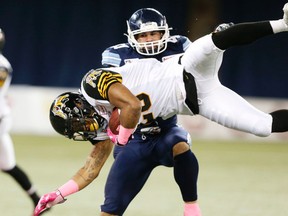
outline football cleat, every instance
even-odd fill
[[[288,27],[288,3],[286,3],[283,8],[284,16],[283,14],[283,19],[284,21],[286,26]]]

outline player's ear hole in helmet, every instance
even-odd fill
[[[50,122],[55,131],[64,136],[70,139],[81,141],[84,141],[92,139],[96,137],[98,129],[104,125],[105,119],[97,114],[96,110],[90,105],[80,93],[74,92],[66,92],[61,94],[55,99],[51,105],[50,110]]]
[[[127,22],[127,34],[124,34],[127,36],[129,44],[136,49],[138,53],[142,54],[147,56],[156,55],[166,50],[167,46],[167,41],[170,36],[169,30],[172,28],[169,28],[165,17],[158,11],[152,8],[142,8],[133,13],[129,20]],[[162,38],[161,36],[160,40],[149,42],[137,42],[137,36],[142,33],[149,32],[157,31],[161,32]]]

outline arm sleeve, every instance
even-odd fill
[[[274,34],[274,33],[269,21],[264,21],[260,22],[252,22],[246,23],[236,24],[227,29],[223,31],[213,33],[212,35],[212,39],[215,45],[220,49],[224,50],[230,47],[238,45],[242,45],[251,43],[263,37]]]

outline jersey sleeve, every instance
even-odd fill
[[[174,35],[169,37],[167,45],[167,49],[162,53],[160,53],[159,58],[156,58],[160,61],[165,61],[173,56],[184,53],[192,43],[187,37],[180,35]]]
[[[81,85],[82,85],[82,88],[88,96],[96,100],[109,100],[108,96],[108,92],[109,88],[112,84],[117,82],[122,83],[122,77],[119,73],[107,70],[98,69],[96,70],[91,70],[83,77]]]
[[[179,38],[178,38],[180,45],[181,43],[183,47],[183,51],[186,51],[189,46],[192,42],[190,41],[188,37],[184,36],[179,36]]]
[[[114,52],[113,48],[110,47],[106,49],[102,54],[102,60],[101,62],[104,67],[107,67],[112,66],[116,67],[120,65],[121,61],[120,55],[116,52]]]
[[[127,56],[126,55],[128,54],[126,54],[129,48],[129,45],[125,43],[121,43],[110,47],[105,50],[104,51],[102,54],[102,60],[101,62],[104,67],[116,67],[120,66],[124,64],[123,61]]]

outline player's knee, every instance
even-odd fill
[[[106,213],[108,215],[123,215],[128,205],[128,203],[124,202],[124,200],[117,199],[113,199],[108,202],[107,201],[108,199],[104,201],[106,202],[101,206],[101,212]]]
[[[187,151],[190,150],[190,146],[185,142],[180,142],[176,144],[173,148],[173,157],[174,157]]]

